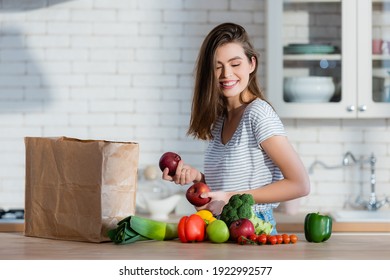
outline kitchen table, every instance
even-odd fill
[[[182,243],[178,240],[164,241],[142,241],[131,244],[117,245],[111,242],[97,243],[66,241],[24,236],[21,232],[2,232],[0,236],[0,259],[5,260],[126,260],[134,259],[139,260],[193,260],[213,259],[218,260],[230,260],[234,259],[241,260],[247,259],[290,260],[390,260],[390,233],[333,233],[330,239],[323,243],[310,243],[305,240],[303,233],[297,233],[299,239],[296,244],[262,245],[240,245],[233,243],[214,244],[209,242],[191,243]]]

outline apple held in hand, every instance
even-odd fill
[[[199,207],[204,205],[208,203],[211,199],[212,198],[202,198],[201,195],[202,193],[211,191],[207,184],[201,182],[197,182],[187,189],[186,196],[187,200],[193,205]]]
[[[245,238],[249,238],[249,236],[255,233],[255,229],[253,223],[248,219],[242,218],[231,223],[229,227],[230,237],[231,240],[236,241],[240,236],[244,236]]]
[[[166,168],[170,169],[168,174],[169,176],[173,176],[175,175],[178,164],[181,159],[181,157],[177,154],[173,152],[165,152],[161,157],[159,161],[159,166],[162,172]]]

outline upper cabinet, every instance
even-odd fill
[[[282,118],[390,118],[390,0],[267,0],[267,95],[268,99]]]

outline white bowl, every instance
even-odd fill
[[[333,81],[332,77],[324,77],[308,76],[306,77],[286,77],[284,80],[284,97],[287,102],[293,102],[316,103],[329,102],[335,91],[335,85]]]
[[[183,195],[175,194],[165,198],[157,199],[152,199],[148,197],[145,197],[145,193],[141,193],[137,198],[138,205],[145,209],[150,213],[150,217],[153,219],[160,220],[167,220],[169,216],[169,215],[176,207],[178,203]]]

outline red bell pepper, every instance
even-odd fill
[[[183,216],[180,220],[178,224],[178,236],[181,242],[185,243],[190,242],[203,241],[205,238],[205,232],[206,226],[205,222],[199,215],[193,214],[189,216]]]

